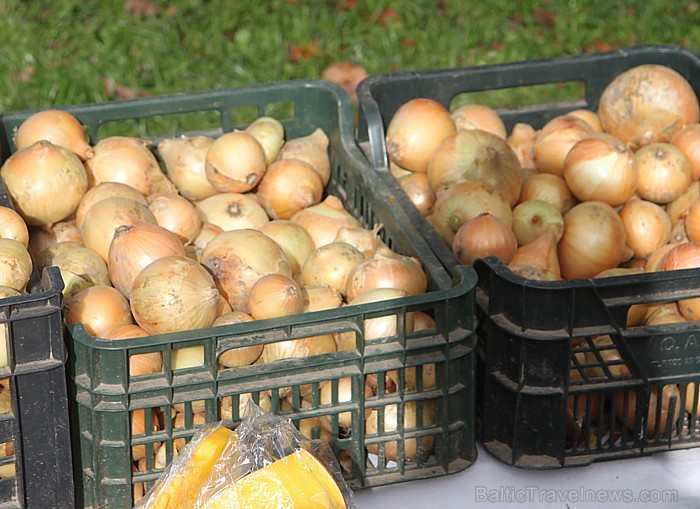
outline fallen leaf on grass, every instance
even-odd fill
[[[103,89],[108,98],[113,99],[125,100],[134,99],[138,97],[144,97],[150,95],[149,93],[141,91],[116,83],[112,78],[102,77],[101,81]]]
[[[36,69],[34,65],[29,65],[11,77],[12,81],[17,82],[26,82],[30,81],[33,77],[35,73]]]
[[[126,12],[136,16],[158,16],[161,12],[161,7],[146,0],[125,0],[124,9]]]
[[[305,45],[288,45],[288,60],[293,63],[296,63],[300,61],[309,61],[315,58],[323,56],[323,53],[316,42],[312,42]]]
[[[352,100],[357,100],[356,87],[362,80],[368,76],[366,70],[362,67],[351,62],[338,62],[330,65],[324,69],[321,75],[321,79],[331,82],[340,86],[349,95]]]

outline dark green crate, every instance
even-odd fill
[[[507,464],[528,468],[551,468],[588,464],[597,460],[639,456],[655,452],[700,447],[700,417],[697,411],[683,412],[664,429],[652,432],[641,416],[647,415],[652,391],[678,384],[679,394],[668,401],[677,408],[685,408],[685,387],[700,385],[700,328],[697,322],[649,327],[627,327],[626,318],[631,305],[667,301],[700,295],[700,269],[590,280],[544,282],[527,280],[512,273],[494,256],[474,263],[479,278],[477,290],[477,432],[486,449]],[[360,109],[357,138],[372,164],[450,273],[459,267],[450,249],[411,203],[389,171],[384,132],[398,108],[413,97],[433,98],[448,108],[459,99],[479,97],[502,90],[552,85],[558,90],[574,84],[582,89],[581,95],[565,101],[497,108],[509,132],[520,121],[539,129],[551,118],[581,107],[596,111],[602,91],[620,72],[643,63],[670,66],[686,78],[700,97],[700,56],[688,49],[656,44],[601,53],[467,68],[381,75],[368,78],[357,87]],[[623,394],[636,394],[635,422],[626,427],[615,414],[612,401],[622,401],[624,416],[632,413],[630,399]],[[615,345],[599,346],[590,338],[609,333]],[[567,405],[582,423],[567,431]],[[631,372],[627,377],[615,373],[615,366],[624,363]],[[605,359],[607,353],[616,353],[623,359],[614,363]],[[589,357],[584,364],[578,363],[576,353]],[[601,376],[587,376],[594,369]]]
[[[378,176],[369,168],[354,140],[350,100],[338,87],[322,81],[296,81],[140,99],[129,101],[65,107],[87,127],[92,143],[108,134],[136,135],[153,140],[190,131],[214,136],[240,127],[265,114],[284,122],[287,140],[308,134],[320,126],[329,137],[332,173],[327,192],[341,198],[346,208],[367,227],[382,223],[382,239],[395,251],[421,259],[430,283],[426,294],[383,302],[264,321],[114,342],[91,337],[80,325],[68,328],[73,353],[69,363],[74,381],[76,474],[78,506],[118,509],[132,507],[132,487],[142,481],[150,485],[161,473],[152,459],[146,460],[146,472],[132,473],[130,446],[145,444],[148,459],[153,457],[154,444],[162,442],[170,459],[173,438],[190,438],[197,428],[188,417],[183,428],[175,428],[168,412],[173,404],[183,404],[186,412],[203,400],[207,422],[219,420],[218,401],[228,398],[236,414],[240,395],[251,395],[257,402],[270,389],[272,410],[297,422],[303,418],[330,416],[333,450],[350,468],[343,473],[352,488],[371,487],[443,475],[465,469],[476,459],[474,431],[475,327],[475,272],[470,267],[448,274]],[[339,331],[355,331],[356,349],[312,357],[217,371],[216,358],[225,349],[252,343],[266,343]],[[393,404],[402,410],[406,402],[415,401],[418,408],[433,399],[437,414],[434,423],[420,422],[411,429],[399,428],[368,437],[364,432],[364,411]],[[433,387],[422,387],[373,398],[363,396],[364,376],[398,370],[434,363],[438,383]],[[372,457],[365,446],[415,438],[422,445],[427,434],[434,442],[434,452],[423,460],[403,461],[402,447],[398,447],[398,462],[381,461],[383,447]],[[129,430],[129,411],[151,408],[166,409],[162,430],[134,437]],[[128,355],[155,351],[163,352],[164,368],[160,374],[129,378]],[[397,315],[397,335],[365,342],[361,334],[366,319]],[[320,404],[320,382],[348,378],[352,381],[352,401]],[[204,348],[205,365],[175,372],[171,368],[171,351],[190,345]],[[420,310],[431,314],[436,322],[435,330],[406,334],[403,325],[407,313]],[[19,112],[3,115],[5,151],[13,151],[10,132],[32,112]],[[349,436],[339,434],[338,414],[349,411],[353,422]],[[311,387],[311,408],[301,408],[300,389]],[[282,404],[278,390],[291,388],[291,406]],[[172,123],[173,115],[185,120],[176,131],[161,128]]]

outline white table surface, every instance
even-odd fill
[[[598,462],[587,466],[553,470],[537,471],[516,468],[503,464],[478,445],[478,457],[475,463],[464,471],[437,478],[414,481],[383,487],[354,491],[354,499],[357,509],[406,509],[410,508],[431,509],[523,509],[527,508],[576,509],[623,509],[700,509],[700,448],[659,453],[646,457]]]

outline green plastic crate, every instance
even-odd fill
[[[132,489],[144,481],[148,487],[161,473],[153,458],[157,444],[162,443],[170,460],[174,438],[190,438],[196,429],[192,419],[193,404],[205,408],[206,422],[219,421],[219,402],[228,398],[235,422],[242,394],[257,401],[269,393],[272,410],[293,420],[330,415],[333,449],[347,468],[342,472],[352,488],[370,487],[438,476],[463,470],[475,461],[474,422],[475,272],[467,267],[450,276],[366,162],[354,141],[351,106],[348,98],[337,86],[321,81],[296,81],[279,83],[65,108],[86,126],[93,143],[107,134],[139,135],[153,141],[187,131],[215,136],[242,127],[261,115],[273,116],[284,123],[287,140],[306,135],[320,127],[329,135],[332,173],[327,192],[341,198],[346,208],[368,228],[381,222],[383,242],[399,253],[419,257],[429,278],[429,292],[418,296],[258,322],[113,342],[91,337],[81,325],[68,327],[72,353],[69,364],[72,372],[75,406],[74,433],[78,506],[103,509],[132,508]],[[250,344],[260,344],[341,331],[355,332],[355,349],[300,359],[291,359],[233,369],[217,370],[217,358],[225,349]],[[415,426],[405,427],[399,417],[397,430],[386,432],[381,418],[378,434],[365,434],[364,412],[395,404],[400,416],[409,402],[419,410],[434,404],[434,422],[418,418]],[[383,385],[386,371],[397,370],[400,384],[409,367],[435,365],[436,384],[432,387],[418,375],[415,389],[388,393]],[[134,378],[128,375],[128,356],[153,351],[163,352],[163,372]],[[397,335],[370,341],[363,340],[364,321],[381,316],[396,316]],[[171,353],[178,348],[203,347],[205,365],[176,371],[171,369]],[[150,412],[146,410],[146,433],[137,436],[130,432],[129,411],[152,408],[163,415],[159,431],[151,432]],[[434,330],[406,334],[404,326],[407,313],[420,310],[429,313],[437,323]],[[3,141],[8,154],[13,150],[10,134],[32,111],[2,115]],[[145,472],[132,472],[131,446],[145,445]],[[352,401],[338,402],[337,380],[351,379]],[[379,397],[365,397],[363,390],[366,375],[377,375]],[[174,115],[185,126],[175,132],[162,132],[162,118]],[[175,428],[170,407],[181,404],[186,416],[184,426]],[[322,406],[320,399],[321,383],[331,380],[332,402]],[[348,411],[352,417],[351,433],[340,430],[337,416]],[[397,461],[387,461],[384,444],[398,441]],[[404,446],[416,445],[419,453],[414,461],[404,461]],[[301,408],[301,393],[310,389],[310,407]],[[431,454],[420,454],[431,440],[435,444]],[[367,446],[378,449],[369,455]]]

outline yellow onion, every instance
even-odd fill
[[[594,131],[599,132],[603,130],[597,112],[587,109],[577,109],[568,112],[567,115],[573,116],[581,119],[588,123],[592,127]]]
[[[266,363],[273,362],[284,359],[306,357],[336,352],[336,345],[331,335],[327,334],[320,335],[304,338],[288,340],[272,343],[265,344],[263,351],[257,363]],[[308,393],[308,389],[302,391]]]
[[[138,274],[131,289],[131,308],[135,321],[150,334],[159,334],[210,327],[216,318],[219,294],[211,275],[198,263],[184,256],[168,256],[158,259],[149,265]]]
[[[652,437],[658,432],[659,436],[664,436],[668,425],[671,434],[675,434],[674,428],[677,426],[677,422],[680,415],[681,406],[680,392],[677,385],[670,384],[663,387],[660,393],[658,387],[652,387],[649,396],[647,415],[639,420],[648,437]],[[627,398],[624,397],[624,391],[615,395],[615,412],[618,418],[627,425],[629,429],[635,430],[637,402],[637,389],[629,389],[627,393]],[[673,414],[670,413],[671,398],[675,399]],[[625,415],[625,398],[627,402],[627,412]]]
[[[133,320],[128,301],[118,290],[110,286],[91,286],[79,292],[66,304],[64,318],[66,325],[81,323],[89,334],[99,337],[103,331],[116,325],[132,324]]]
[[[561,176],[547,173],[536,173],[524,181],[521,192],[520,203],[534,199],[544,201],[554,206],[564,215],[577,201],[571,193],[564,180]]]
[[[451,116],[458,130],[469,130],[476,129],[489,132],[505,140],[506,138],[506,128],[500,116],[495,110],[488,106],[479,104],[465,104],[452,111]]]
[[[663,245],[656,250],[647,258],[644,268],[646,272],[654,272],[658,271],[663,270],[663,265],[665,258],[669,251],[680,243],[669,243]]]
[[[638,178],[636,165],[633,164],[633,153],[623,143],[612,136],[604,133],[595,133],[577,142],[570,150],[564,162],[564,178],[569,189],[580,201],[591,200],[601,201],[613,206],[617,206],[626,202],[636,190]]]
[[[394,314],[372,318],[368,318],[364,320],[363,332],[365,341],[375,340],[381,338],[400,335],[405,332],[399,329],[398,324],[398,315]],[[372,303],[402,298],[408,295],[405,291],[394,288],[376,288],[366,291],[348,302],[349,305],[356,305]],[[404,325],[406,334],[414,332],[414,312],[405,313]],[[354,341],[351,347],[354,348]]]
[[[207,178],[213,187],[223,193],[244,193],[254,188],[263,176],[267,168],[264,151],[261,145],[252,135],[242,131],[233,131],[225,134],[216,139],[207,152],[205,162],[205,170]]]
[[[112,197],[97,202],[87,211],[81,228],[85,245],[96,252],[107,262],[110,245],[117,229],[121,226],[135,225],[141,223],[156,225],[156,219],[147,206],[126,198]]]
[[[661,325],[685,322],[686,320],[680,313],[677,303],[673,302],[671,303],[667,303],[651,306],[649,308],[644,319],[644,325],[648,326]]]
[[[364,293],[379,288],[388,288],[404,290],[408,295],[415,295],[426,292],[427,286],[427,278],[419,259],[398,254],[383,246],[370,258],[364,259],[352,269],[348,276],[346,294],[348,301],[352,301]]]
[[[436,194],[431,187],[427,174],[418,172],[412,172],[396,180],[413,204],[424,217],[429,216],[432,212],[436,199]]]
[[[428,428],[435,425],[437,416],[434,400],[421,400],[420,402],[410,401],[403,403],[403,423],[399,428],[399,412],[397,404],[392,404],[372,410],[366,420],[365,431],[367,437],[371,438],[378,434],[386,434],[394,432]],[[432,453],[435,437],[431,435],[425,435],[418,439],[412,438],[403,439],[403,448],[404,462],[409,463],[416,461],[419,457],[419,439],[420,443],[421,458],[425,459]],[[379,454],[381,443],[386,461],[398,461],[398,445],[396,441],[373,443],[367,445],[368,452],[372,454]],[[383,429],[379,428],[378,412],[383,412]],[[418,422],[418,407],[419,403],[422,410],[421,420]]]
[[[312,312],[321,310],[334,309],[341,307],[343,304],[343,297],[340,292],[328,286],[303,285],[301,289],[304,301],[303,312]]]
[[[313,240],[307,230],[300,225],[287,220],[273,220],[260,226],[257,229],[268,236],[273,240],[281,247],[288,259],[293,276],[298,274],[306,260],[315,248]]]
[[[54,258],[65,251],[71,250],[80,247],[84,247],[83,243],[71,241],[66,241],[62,242],[58,242],[49,246],[45,249],[35,258],[33,260],[38,271],[42,272],[45,267],[54,265],[53,260]]]
[[[534,160],[534,147],[538,134],[530,124],[522,123],[516,123],[506,141],[515,154],[522,168],[529,169],[535,169],[536,167]]]
[[[65,302],[69,302],[76,293],[90,286],[111,286],[108,268],[104,260],[93,250],[83,246],[75,246],[75,248],[65,249],[51,257],[50,264],[59,267],[64,283],[63,293]]]
[[[80,201],[76,213],[76,224],[79,229],[82,229],[83,221],[88,210],[96,203],[107,198],[118,197],[130,199],[147,206],[148,202],[145,196],[140,192],[129,185],[117,182],[102,182],[88,190]]]
[[[267,214],[261,205],[250,194],[231,193],[220,193],[209,197],[199,202],[196,207],[201,216],[202,221],[210,223],[226,231],[249,228],[257,228],[269,221]]]
[[[513,215],[512,230],[519,246],[522,246],[531,242],[541,235],[545,230],[549,230],[555,235],[557,242],[562,238],[564,226],[564,221],[561,213],[555,206],[547,202],[540,200],[535,199],[531,200],[523,201],[513,209]]]
[[[688,211],[683,221],[688,240],[696,243],[700,241],[700,197],[693,202]]]
[[[266,164],[270,164],[275,161],[281,148],[284,143],[284,127],[279,121],[271,117],[259,117],[248,126],[244,131],[251,135],[260,143],[265,155]]]
[[[278,160],[294,159],[303,161],[310,165],[320,176],[324,186],[327,185],[330,179],[330,159],[328,153],[329,140],[326,134],[321,128],[317,128],[309,135],[288,140],[284,143],[279,152],[278,156]]]
[[[233,420],[232,405],[232,397],[224,397],[219,400],[220,419]],[[262,391],[257,394],[258,396],[256,404],[265,412],[271,412],[272,408],[270,392],[268,391]],[[239,416],[244,415],[245,408],[249,400],[256,401],[250,393],[239,394],[238,414]]]
[[[696,416],[700,415],[700,396],[696,401],[698,386],[697,382],[688,382],[686,389],[685,396],[685,408],[686,412],[693,414]]]
[[[632,249],[635,257],[646,258],[671,239],[671,223],[669,218],[662,207],[652,202],[635,198],[631,198],[619,212],[626,233],[627,243]]]
[[[88,181],[85,169],[79,158],[68,149],[45,141],[39,141],[9,156],[0,169],[0,175],[6,186],[8,194],[15,209],[28,225],[48,226],[65,219],[75,212],[81,199],[87,190]]]
[[[277,243],[260,231],[249,229],[243,229],[223,232],[211,240],[203,250],[200,262],[211,271],[221,294],[225,296],[233,310],[249,312],[248,304],[249,292],[253,285],[260,277],[268,274],[277,273],[292,277],[291,268],[286,256]]]
[[[330,194],[320,203],[307,208],[296,213],[289,220],[304,227],[312,237],[315,247],[318,248],[332,242],[336,237],[340,228],[345,227],[357,228],[362,226],[358,220],[345,209],[340,199]]]
[[[130,411],[130,430],[132,438],[147,435],[151,435],[160,429],[160,422],[155,409],[145,409],[141,408]],[[140,444],[131,447],[131,461],[138,462],[146,457],[146,444]],[[152,446],[154,451],[159,447],[160,442],[155,442]],[[147,425],[150,429],[149,433],[146,433]],[[148,411],[148,418],[145,416]]]
[[[250,289],[248,307],[253,318],[257,320],[289,316],[301,313],[303,309],[304,299],[299,285],[289,276],[282,274],[268,274],[259,278]]]
[[[403,369],[403,386],[406,391],[414,391],[419,387],[417,374],[420,370],[421,383],[420,390],[430,389],[437,386],[436,371],[435,364],[431,363],[418,366],[419,370],[414,366],[408,366]],[[392,381],[395,386],[400,386],[400,376],[397,370],[387,371],[387,377]],[[416,315],[416,322],[418,319],[418,312]]]
[[[655,142],[668,142],[677,130],[685,125],[698,122],[700,115],[698,100],[692,87],[684,77],[674,70],[666,66],[651,64],[635,66],[619,75],[604,89],[599,101],[598,114],[601,124],[605,131],[615,136],[635,149]]]
[[[86,160],[85,164],[91,187],[104,182],[117,182],[129,185],[145,195],[162,192],[175,192],[176,188],[162,172],[156,158],[148,148],[146,142],[137,138],[125,136],[114,136],[102,139],[94,146],[94,154]]]
[[[33,227],[29,233],[29,241],[27,247],[33,259],[39,257],[42,252],[54,244],[62,242],[76,242],[82,244],[83,240],[82,235],[74,220],[69,221],[63,221],[56,223],[50,227]]]
[[[691,164],[692,170],[692,178],[697,181],[700,177],[700,124],[694,123],[685,126],[677,130],[670,140],[670,143],[677,148],[687,157]]]
[[[415,98],[404,103],[395,113],[390,121],[386,131],[386,146],[389,159],[409,171],[427,172],[429,159],[444,139],[456,133],[456,127],[448,110],[441,104],[431,99],[425,98]]]
[[[205,136],[196,136],[190,137],[182,136],[178,138],[167,138],[160,141],[157,148],[165,164],[166,173],[182,196],[190,200],[200,200],[218,193],[217,189],[212,186],[206,176],[205,167],[206,154],[213,143],[215,139]]]
[[[507,265],[517,250],[517,241],[513,231],[497,218],[487,213],[483,213],[462,225],[455,235],[452,245],[452,251],[460,264],[471,265],[478,258],[493,255],[497,256]]]
[[[568,115],[562,115],[554,118],[545,124],[539,133],[535,142],[533,154],[536,166],[539,171],[545,173],[550,173],[563,176],[565,159],[572,147],[579,141],[595,132],[587,122],[577,117]]]
[[[89,144],[85,130],[77,118],[65,111],[54,109],[48,109],[34,113],[21,123],[14,135],[14,140],[17,150],[22,150],[41,140],[45,140],[68,149],[75,153],[82,160],[88,159],[92,152],[92,148]]]
[[[509,205],[514,205],[518,200],[521,190],[520,165],[516,155],[505,140],[489,132],[478,130],[457,131],[459,132],[444,139],[430,157],[427,172],[431,188],[436,192],[442,188],[464,180],[478,183],[487,191],[499,194]]]
[[[641,148],[634,154],[633,161],[638,173],[638,181],[637,192],[640,197],[658,204],[665,204],[674,200],[687,191],[692,179],[692,165],[686,156],[674,146],[667,143],[652,143]]]
[[[345,296],[348,279],[351,272],[359,263],[365,259],[362,253],[356,247],[344,242],[332,242],[316,249],[310,254],[302,267],[300,274],[301,282],[304,286],[308,285],[319,286],[325,285],[336,290]]]
[[[510,228],[512,224],[512,211],[510,205],[500,195],[488,191],[477,183],[465,181],[456,183],[445,190],[438,193],[432,216],[431,222],[440,236],[448,245],[452,245],[455,234],[463,224],[483,213],[488,213],[499,219]]]
[[[20,292],[24,292],[30,277],[33,265],[31,257],[26,247],[20,242],[14,239],[0,238],[0,285],[12,288]]]
[[[397,180],[405,176],[415,173],[417,173],[403,168],[392,160],[389,160],[389,168],[390,172]]]
[[[115,288],[130,299],[132,285],[138,274],[155,260],[168,256],[185,256],[185,247],[175,234],[161,226],[142,223],[140,224],[119,226],[115,231],[109,248],[107,261],[110,278]]]
[[[263,349],[263,344],[243,346],[236,348],[232,348],[223,352],[219,357],[219,364],[225,368],[231,368],[253,364],[259,357]],[[221,315],[215,320],[212,326],[219,326],[239,324],[254,321],[253,317],[246,313],[235,311]]]
[[[659,264],[662,270],[677,270],[695,268],[700,267],[700,244],[693,242],[687,242],[674,245],[669,249]],[[700,320],[700,297],[678,300],[678,307],[681,315],[689,321]]]
[[[129,356],[129,376],[137,376],[155,373],[162,371],[162,356],[161,352],[151,352],[140,354],[133,354]],[[103,330],[100,334],[100,338],[107,340],[121,340],[148,336],[148,333],[140,327],[134,324],[117,324]]]
[[[338,232],[334,242],[344,242],[350,244],[361,252],[365,258],[372,256],[379,248],[385,245],[377,233],[382,229],[382,225],[378,225],[371,230],[363,228],[341,227]]]
[[[344,377],[337,380],[337,386],[333,381],[322,386],[319,392],[320,405],[325,406],[333,405],[335,407],[341,404],[360,400],[359,394],[353,394],[353,378],[349,377]],[[346,431],[352,427],[352,412],[339,412],[337,416],[338,427],[341,432]],[[332,431],[333,416],[329,415],[323,415],[320,419],[321,426],[328,431]],[[371,388],[366,382],[363,386],[364,398],[370,398],[374,396]],[[368,417],[371,410],[366,409],[364,418]],[[361,423],[354,423],[358,425]]]
[[[588,278],[592,277],[606,269],[613,268],[632,257],[633,253],[626,243],[626,235],[623,223],[616,211],[609,205],[603,202],[593,201],[587,201],[574,206],[564,217],[564,233],[558,245],[558,255],[562,276],[566,279]]]
[[[323,193],[324,185],[320,175],[306,162],[295,159],[278,160],[271,164],[259,184],[256,193],[261,205],[271,219],[289,219],[297,212],[308,207],[320,203]]]
[[[19,214],[15,210],[10,207],[0,205],[0,238],[7,238],[15,240],[21,243],[27,248],[29,247],[29,231],[27,225]]]
[[[700,197],[700,182],[696,180],[693,180],[687,190],[674,200],[665,206],[665,210],[673,225],[674,224],[683,219],[684,219],[693,203]]]
[[[557,239],[553,231],[545,230],[539,237],[525,245],[518,248],[510,261],[509,268],[514,272],[528,279],[547,280],[561,280],[561,269],[557,249]]]
[[[221,228],[206,221],[202,221],[202,226],[198,235],[194,240],[193,244],[197,249],[202,250],[204,249],[210,240],[211,240],[223,231]]]
[[[196,208],[188,200],[176,193],[156,193],[148,197],[149,207],[159,225],[176,234],[183,244],[189,244],[197,237],[201,228],[202,221]]]

